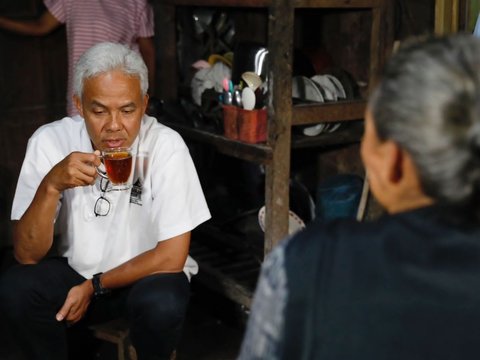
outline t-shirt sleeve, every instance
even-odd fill
[[[154,36],[154,16],[152,7],[146,0],[142,6],[142,9],[139,17],[137,37],[150,37]]]
[[[188,148],[178,136],[174,144],[163,144],[163,148],[174,147],[167,158],[163,157],[159,157],[153,162],[152,189],[153,202],[152,211],[153,221],[157,228],[158,240],[164,240],[181,234],[190,231],[203,222],[210,218],[210,214],[193,161],[190,155]]]
[[[44,0],[44,4],[48,10],[59,22],[64,23],[65,23],[66,19],[66,8],[65,1],[61,0]]]
[[[285,312],[288,297],[287,276],[285,266],[285,245],[290,240],[285,240],[275,248],[264,261],[252,304],[252,307],[238,360],[280,359],[281,357],[284,332]]]

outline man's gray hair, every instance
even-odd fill
[[[112,70],[120,70],[125,73],[139,78],[142,95],[146,94],[148,90],[148,70],[140,54],[136,51],[122,44],[109,42],[102,42],[93,46],[83,53],[77,62],[75,67],[74,78],[74,94],[81,97],[83,92],[84,80]]]
[[[379,138],[393,140],[409,153],[418,171],[423,191],[439,203],[467,207],[478,214],[480,194],[480,40],[469,34],[458,34],[445,37],[430,38],[405,45],[392,58],[387,65],[379,85],[371,96],[369,103]]]

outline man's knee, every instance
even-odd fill
[[[17,265],[7,270],[0,278],[0,307],[6,316],[11,316],[21,314],[25,312],[25,308],[29,302],[33,290],[31,277],[29,275],[31,269],[33,265]]]
[[[189,284],[187,280],[183,278],[181,273],[181,276],[161,277],[153,281],[147,281],[148,285],[133,289],[129,297],[128,302],[129,314],[131,319],[142,319],[146,321],[154,327],[165,328],[177,327],[181,324],[184,318],[189,298]]]

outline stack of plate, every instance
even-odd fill
[[[319,103],[343,100],[347,98],[347,96],[343,85],[338,78],[330,74],[325,74],[323,75],[316,75],[311,78],[308,78],[304,76],[295,76],[292,80],[292,97],[304,101],[319,102]],[[315,136],[321,133],[332,132],[336,130],[340,127],[340,123],[322,123],[303,128],[303,134],[309,136]]]

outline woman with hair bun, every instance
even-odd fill
[[[362,159],[368,174],[372,193],[387,212],[377,220],[361,223],[344,219],[327,223],[315,221],[303,231],[278,245],[265,261],[255,295],[239,359],[436,359],[472,359],[480,357],[480,64],[480,41],[471,35],[459,34],[446,37],[430,38],[405,44],[390,60],[378,85],[370,97],[365,118],[365,131],[361,148]]]

